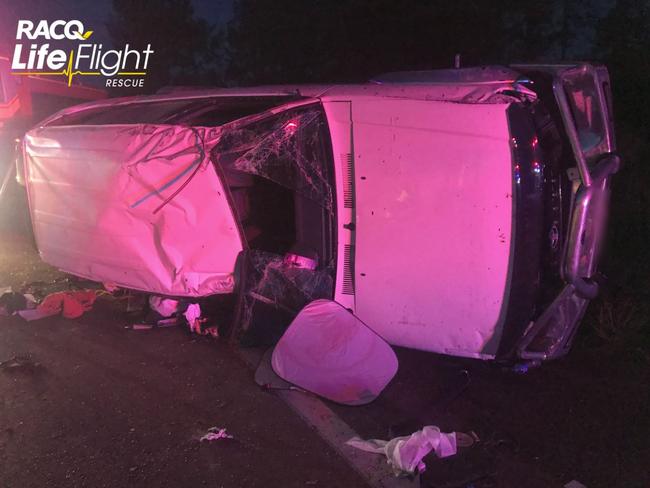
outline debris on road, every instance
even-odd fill
[[[212,441],[223,439],[234,439],[234,437],[226,432],[226,428],[212,427],[208,429],[206,434],[202,436],[199,440],[200,442],[207,441],[211,442]]]
[[[62,292],[58,292],[47,295],[43,301],[38,305],[37,309],[44,314],[53,315],[61,313],[63,317],[73,319],[82,316],[85,312],[90,311],[97,297],[96,290],[81,290]]]
[[[176,313],[177,313],[179,306],[179,301],[175,300],[153,295],[149,297],[149,303],[151,310],[157,313],[163,317],[170,317]]]
[[[16,313],[25,320],[30,321],[36,320],[60,314],[64,317],[72,319],[79,317],[91,309],[97,297],[97,290],[84,289],[86,290],[79,290],[55,292],[48,295],[37,305],[35,298],[30,294],[24,294],[25,304],[22,309],[15,310]]]
[[[214,338],[220,337],[217,326],[205,326],[210,320],[202,315],[201,306],[197,303],[188,302],[184,300],[177,300],[153,295],[148,297],[149,309],[149,313],[139,322],[135,323],[130,327],[134,330],[149,330],[157,328],[176,326],[186,322],[190,332],[200,335],[208,335]]]
[[[295,386],[281,378],[272,370],[271,360],[273,349],[269,348],[264,354],[255,372],[255,376],[254,377],[256,384],[266,390],[284,390],[299,391],[304,393],[308,393],[301,388]]]
[[[457,447],[467,448],[472,446],[476,443],[480,441],[479,436],[473,431],[466,433],[460,432],[456,432],[456,443]]]
[[[33,295],[16,292],[10,287],[0,288],[0,315],[12,315],[21,310],[28,309],[32,309],[36,307],[36,301]]]
[[[328,300],[316,300],[305,306],[290,325],[274,349],[272,357],[272,367],[276,374],[288,382],[335,402],[347,405],[363,405],[371,402],[381,393],[397,372],[398,364],[395,354],[388,344],[354,315],[338,303]]]
[[[348,440],[346,444],[364,451],[379,454],[384,454],[392,467],[396,476],[404,474],[410,475],[425,472],[426,466],[422,459],[432,451],[440,458],[448,457],[456,454],[457,450],[456,432],[442,433],[437,426],[426,426],[409,436],[397,437],[388,441],[376,439],[365,440],[355,437]]]
[[[0,370],[10,374],[19,372],[28,373],[33,373],[42,367],[40,363],[32,361],[29,356],[15,356],[7,360],[0,362]]]
[[[160,328],[173,327],[179,325],[179,320],[175,317],[168,318],[162,319],[154,323],[139,323],[133,324],[131,328],[134,330],[150,330],[156,328]]]
[[[37,320],[55,315],[57,313],[48,313],[40,310],[37,308],[35,309],[27,309],[16,312],[20,317],[27,321],[32,321]]]
[[[564,488],[587,488],[586,486],[579,482],[575,480],[572,480],[564,485]]]
[[[155,326],[152,324],[134,324],[130,327],[134,330],[150,330],[154,328]]]
[[[191,332],[201,334],[201,309],[199,305],[195,303],[191,303],[193,304],[189,304],[183,314],[188,324],[189,328]]]
[[[219,338],[218,328],[215,326],[205,326],[209,322],[208,318],[203,316],[201,308],[198,303],[188,303],[184,311],[183,315],[191,333],[208,336],[208,335],[214,338]]]

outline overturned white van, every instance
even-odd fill
[[[607,72],[604,67],[586,65],[493,67],[386,74],[362,85],[284,86],[187,91],[95,102],[61,111],[29,132],[24,139],[24,171],[37,245],[43,260],[69,273],[131,289],[173,297],[203,297],[218,294],[238,295],[236,317],[246,332],[259,317],[264,324],[283,323],[313,299],[329,298],[345,306],[391,344],[453,355],[488,359],[514,357],[540,361],[566,353],[589,299],[596,295],[597,252],[602,239],[610,175],[617,170]]]

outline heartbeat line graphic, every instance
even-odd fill
[[[74,55],[74,50],[71,49],[67,68],[60,71],[47,71],[25,72],[11,72],[15,75],[61,76],[66,76],[68,81],[68,86],[70,87],[74,76],[78,75],[85,76],[100,76],[103,74],[99,71],[91,72],[86,72],[77,70],[73,71],[72,67]],[[116,76],[142,76],[146,75],[146,72],[117,72]]]

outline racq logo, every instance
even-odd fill
[[[150,55],[154,53],[149,43],[143,51],[131,49],[127,43],[123,49],[103,50],[103,45],[85,42],[92,36],[93,30],[86,30],[83,23],[78,20],[58,20],[50,22],[42,20],[36,24],[29,20],[19,20],[17,25],[16,44],[12,60],[12,73],[16,75],[66,76],[70,87],[74,76],[106,76],[106,87],[143,87]],[[80,42],[75,48],[68,51],[53,48],[50,43],[41,40],[60,41],[65,39]]]

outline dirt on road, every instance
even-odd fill
[[[100,299],[91,312],[76,320],[53,318],[27,323],[16,317],[0,317],[0,362],[9,361],[0,366],[0,487],[95,486],[353,487],[365,486],[362,479],[276,396],[256,386],[251,372],[233,349],[221,341],[192,336],[180,328],[140,331],[130,330],[121,305]],[[410,433],[428,424],[439,425],[443,431],[475,431],[481,442],[446,460],[426,459],[428,467],[421,485],[441,488],[560,487],[574,479],[591,488],[650,487],[650,377],[648,364],[630,351],[594,346],[582,335],[568,357],[520,375],[503,365],[437,356],[429,353],[397,349],[401,369],[378,400],[364,407],[329,406],[363,437],[384,438]],[[40,261],[29,241],[6,235],[0,242],[0,287],[38,280],[51,281],[63,276]],[[235,438],[201,444],[198,439],[212,426],[225,427]]]
[[[253,381],[253,374],[230,347],[213,339],[191,336],[180,328],[145,331],[131,331],[120,308],[108,301],[97,300],[94,310],[78,319],[50,318],[28,323],[17,317],[0,317],[0,488],[52,487],[194,486],[239,487],[363,487],[363,480],[276,396],[259,388]],[[18,285],[25,281],[56,279],[59,273],[42,264],[27,241],[6,235],[0,245],[0,285]],[[199,438],[211,427],[225,428],[235,438],[200,443]]]

